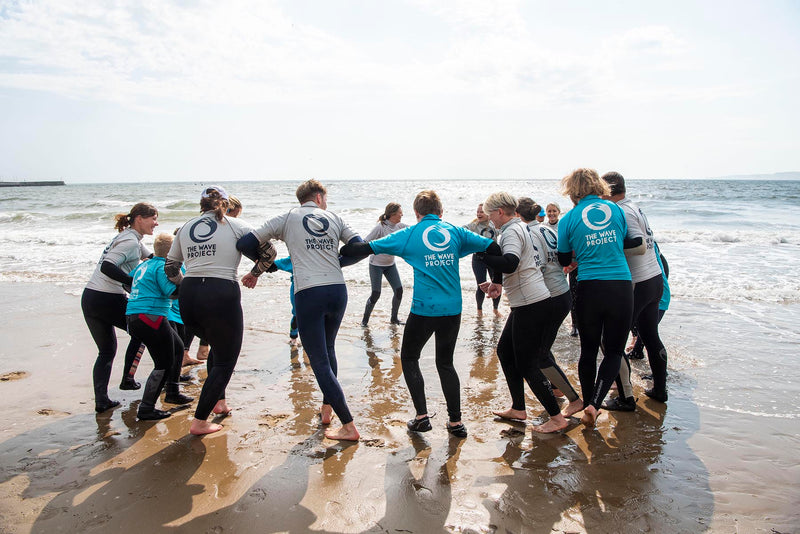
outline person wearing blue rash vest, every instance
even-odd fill
[[[81,306],[85,321],[99,351],[93,369],[93,380],[96,412],[102,412],[118,406],[119,402],[108,398],[108,385],[117,348],[115,328],[126,329],[126,316],[127,294],[132,280],[129,273],[143,260],[152,256],[152,252],[141,242],[143,235],[151,235],[158,224],[158,210],[149,203],[136,203],[127,214],[117,214],[115,227],[119,232],[104,250],[82,294]],[[132,379],[137,357],[142,349],[141,340],[132,336],[125,355],[125,366],[120,389],[137,389],[141,386]]]
[[[436,365],[446,402],[449,420],[445,428],[453,435],[462,438],[467,436],[467,431],[461,420],[460,381],[452,361],[460,323],[462,304],[459,259],[473,253],[486,251],[493,247],[490,253],[499,254],[499,246],[490,239],[441,220],[442,204],[435,191],[427,190],[417,194],[413,206],[418,223],[374,241],[349,244],[341,249],[341,255],[349,257],[365,257],[371,254],[389,254],[401,257],[413,267],[414,283],[411,311],[405,326],[401,346],[401,361],[403,372],[416,412],[416,417],[406,424],[411,431],[424,432],[432,429],[427,409],[424,380],[419,365],[421,351],[431,336],[435,336],[435,351]]]
[[[559,220],[558,237],[558,259],[562,266],[571,265],[574,257],[578,265],[577,317],[581,348],[578,367],[584,407],[582,421],[586,426],[594,426],[603,401],[619,371],[633,312],[633,291],[630,272],[625,257],[624,246],[643,245],[641,238],[626,245],[627,225],[623,211],[614,203],[600,198],[609,193],[609,187],[593,169],[578,169],[562,179],[562,194],[570,197],[575,206]],[[598,370],[596,357],[602,340],[604,355]]]
[[[656,251],[654,235],[646,216],[630,199],[626,198],[626,187],[624,177],[616,172],[610,172],[603,175],[602,179],[609,184],[610,192],[605,198],[617,204],[624,211],[630,236],[639,236],[644,240],[645,250],[642,255],[628,255],[627,259],[634,287],[632,326],[636,328],[647,349],[648,357],[653,377],[653,387],[645,390],[646,396],[665,403],[668,399],[666,380],[667,376],[667,352],[660,338],[658,330],[659,316],[658,309],[663,290],[663,278]],[[618,398],[610,400],[606,407],[610,409],[630,410],[636,406],[632,391],[621,390],[622,394]],[[630,382],[630,365],[626,356],[621,363],[620,380],[623,385]]]
[[[238,267],[243,253],[237,249],[238,240],[250,232],[250,227],[235,218],[227,217],[228,195],[222,187],[210,186],[203,189],[200,200],[201,215],[186,222],[177,233],[167,257],[165,271],[169,279],[180,286],[179,296],[181,315],[186,327],[198,336],[208,341],[210,348],[207,364],[208,374],[199,397],[189,432],[194,435],[204,435],[222,430],[222,425],[206,421],[212,412],[218,415],[230,414],[226,396],[226,389],[238,360],[243,338],[243,319],[240,288],[238,282]],[[247,257],[257,262],[253,269],[257,268],[259,275],[270,268],[275,257],[274,247],[266,246]],[[181,274],[181,268],[185,263],[185,276]]]
[[[166,382],[167,390],[165,402],[173,404],[187,404],[194,399],[180,393],[178,379],[183,353],[183,341],[179,334],[170,324],[168,318],[171,307],[172,296],[176,297],[177,286],[167,278],[164,268],[165,260],[173,240],[170,234],[160,234],[154,241],[154,256],[151,260],[141,263],[132,273],[132,287],[126,310],[128,330],[145,344],[154,362],[154,368],[146,382],[137,415],[140,420],[156,420],[171,416],[170,412],[156,409],[155,404]]]
[[[296,196],[301,205],[282,215],[272,218],[240,240],[238,246],[241,251],[250,251],[271,239],[279,239],[285,242],[291,257],[295,287],[295,306],[299,335],[318,384],[323,394],[323,403],[320,410],[321,422],[327,426],[334,411],[343,427],[325,430],[325,436],[330,439],[356,441],[360,437],[346,402],[345,396],[337,377],[338,367],[335,350],[336,337],[347,305],[347,292],[338,252],[338,243],[360,242],[361,238],[337,215],[327,210],[327,190],[318,180],[310,180],[297,187]],[[255,277],[251,274],[241,279],[246,287],[254,286]]]

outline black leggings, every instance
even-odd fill
[[[584,406],[591,405],[599,409],[619,371],[630,326],[633,309],[633,291],[631,282],[622,280],[584,280],[578,282],[577,311],[581,350],[578,367]],[[597,355],[602,340],[604,355],[598,371],[597,364]]]
[[[472,269],[478,285],[487,281],[487,272],[491,279],[493,272],[484,262],[479,260],[473,255],[472,260]],[[477,309],[481,311],[485,296],[485,293],[478,287],[475,294],[476,299]],[[498,309],[500,301],[500,297],[493,299],[493,305],[494,309]]]
[[[113,362],[117,348],[117,339],[114,327],[127,331],[126,316],[127,297],[123,294],[108,293],[85,288],[81,300],[81,306],[85,321],[98,349],[98,355],[93,370],[93,380],[96,403],[109,400],[107,390],[111,375]],[[132,335],[126,351],[123,377],[128,376],[138,351],[141,345],[141,341]]]
[[[653,383],[655,391],[662,391],[666,388],[667,366],[667,353],[658,333],[658,324],[661,318],[658,307],[663,291],[663,279],[661,273],[643,282],[638,282],[634,285],[633,310],[633,323],[638,331],[639,337],[643,342],[647,351],[648,359],[653,375]]]
[[[145,315],[135,314],[127,316],[128,329],[131,334],[142,340],[151,356],[154,363],[154,371],[165,370],[164,382],[178,383],[180,368],[182,362],[183,348],[183,341],[181,337],[165,317],[156,317],[154,322],[152,315]],[[159,392],[163,386],[163,381],[158,390]]]
[[[202,420],[207,419],[217,402],[225,397],[225,390],[233,373],[241,349],[243,332],[243,319],[240,288],[236,281],[207,277],[186,277],[181,284],[179,295],[181,314],[185,327],[208,341],[211,348],[207,362],[208,375],[202,389],[194,416]]]
[[[460,383],[458,375],[453,364],[453,357],[461,320],[461,315],[434,317],[421,316],[411,313],[408,317],[404,331],[401,346],[401,362],[403,372],[417,415],[427,414],[424,380],[419,365],[421,351],[431,336],[435,334],[435,361],[446,402],[449,420],[453,422],[461,422],[460,393]]]
[[[498,343],[497,352],[512,398],[512,409],[525,411],[524,387],[522,386],[523,378],[550,416],[560,413],[559,405],[553,394],[549,381],[541,371],[541,367],[550,367],[550,361],[548,356],[549,350],[545,350],[543,346],[544,334],[549,321],[548,314],[550,307],[547,299],[530,304],[512,308]]]

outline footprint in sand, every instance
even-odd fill
[[[25,378],[28,376],[28,373],[23,371],[14,371],[0,375],[0,381],[4,382],[7,381],[17,380]]]

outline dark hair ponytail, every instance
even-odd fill
[[[401,205],[395,202],[391,202],[386,205],[384,213],[379,216],[378,221],[381,222],[385,222],[398,211],[401,209]]]
[[[202,212],[206,212],[211,211],[215,212],[215,217],[218,221],[222,221],[226,213],[229,206],[229,201],[223,198],[221,194],[216,190],[210,188],[206,190],[207,197],[201,198],[200,205]]]
[[[157,209],[152,205],[148,203],[138,203],[133,206],[128,214],[116,214],[115,219],[116,223],[115,228],[120,232],[133,225],[133,223],[136,217],[151,217],[158,214]]]

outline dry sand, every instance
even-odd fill
[[[462,380],[464,421],[471,435],[465,440],[449,437],[444,428],[446,413],[429,348],[422,354],[430,410],[438,412],[432,432],[416,435],[406,432],[405,421],[414,414],[400,370],[399,352],[402,329],[388,325],[388,296],[379,302],[369,330],[357,326],[368,288],[350,287],[350,304],[337,343],[341,382],[363,439],[357,443],[340,443],[324,439],[317,412],[321,397],[306,359],[288,346],[286,286],[244,292],[246,330],[242,354],[227,394],[233,413],[222,421],[225,430],[200,439],[187,434],[194,408],[179,410],[163,422],[137,422],[135,415],[140,392],[109,390],[112,398],[122,401],[121,408],[97,415],[93,412],[91,369],[96,351],[80,314],[79,289],[30,284],[0,284],[2,346],[0,376],[0,531],[12,533],[45,532],[477,532],[797,532],[797,462],[789,451],[768,467],[725,449],[729,434],[724,420],[708,421],[692,401],[693,381],[687,375],[673,380],[669,407],[645,398],[637,382],[638,407],[635,413],[603,413],[596,429],[585,429],[575,420],[563,434],[533,436],[529,428],[543,413],[539,404],[530,397],[528,424],[497,421],[490,410],[507,406],[507,393],[493,348],[503,322],[490,315],[478,320],[467,303],[455,360]],[[554,350],[576,383],[577,341],[565,335],[564,327]],[[743,440],[756,458],[769,440],[756,438],[777,431],[766,423],[750,430],[756,439]],[[197,366],[184,392],[198,396],[205,370]],[[118,384],[126,334],[119,332],[120,344],[111,384]],[[146,355],[136,377],[143,382],[152,367]],[[758,488],[776,485],[783,488],[762,500]],[[765,467],[770,481],[747,486]]]

